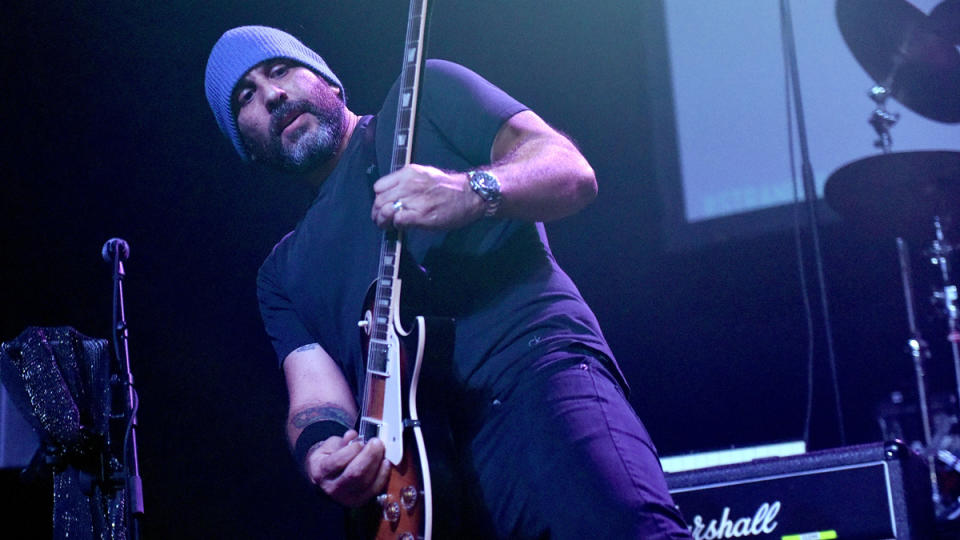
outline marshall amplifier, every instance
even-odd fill
[[[898,442],[851,446],[791,456],[668,474],[667,480],[672,496],[686,519],[695,540],[707,540],[737,538],[790,540],[849,539],[928,539],[934,537],[934,514],[929,470],[924,460]]]

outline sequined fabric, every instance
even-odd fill
[[[89,338],[69,327],[46,328],[29,327],[13,340],[0,346],[0,377],[14,404],[39,435],[42,443],[34,462],[53,474],[54,538],[120,540],[126,539],[123,483],[115,480],[122,468],[116,456],[118,445],[111,440],[110,357],[107,340]]]

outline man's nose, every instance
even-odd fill
[[[285,102],[288,98],[286,92],[281,88],[274,85],[266,85],[263,92],[266,108],[271,112]]]

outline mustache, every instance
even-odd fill
[[[291,119],[304,113],[311,113],[316,114],[315,107],[308,101],[301,100],[292,102],[288,101],[284,102],[271,113],[270,128],[271,135],[275,137],[279,137],[282,131],[289,123],[286,119]]]

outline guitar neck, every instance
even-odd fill
[[[400,82],[400,88],[391,156],[390,173],[410,163],[412,158],[415,128],[424,61],[423,49],[425,41],[428,0],[411,0],[409,9]],[[370,324],[370,343],[367,355],[366,376],[367,382],[364,386],[361,415],[366,416],[372,400],[379,398],[370,394],[370,378],[384,374],[387,358],[387,341],[398,307],[394,291],[399,275],[399,259],[402,249],[402,233],[392,229],[384,232],[381,244],[373,312]]]
[[[411,162],[413,149],[413,137],[418,106],[424,60],[423,51],[425,40],[428,0],[411,0],[409,11],[400,81],[400,90],[395,128],[390,172],[394,172]]]

